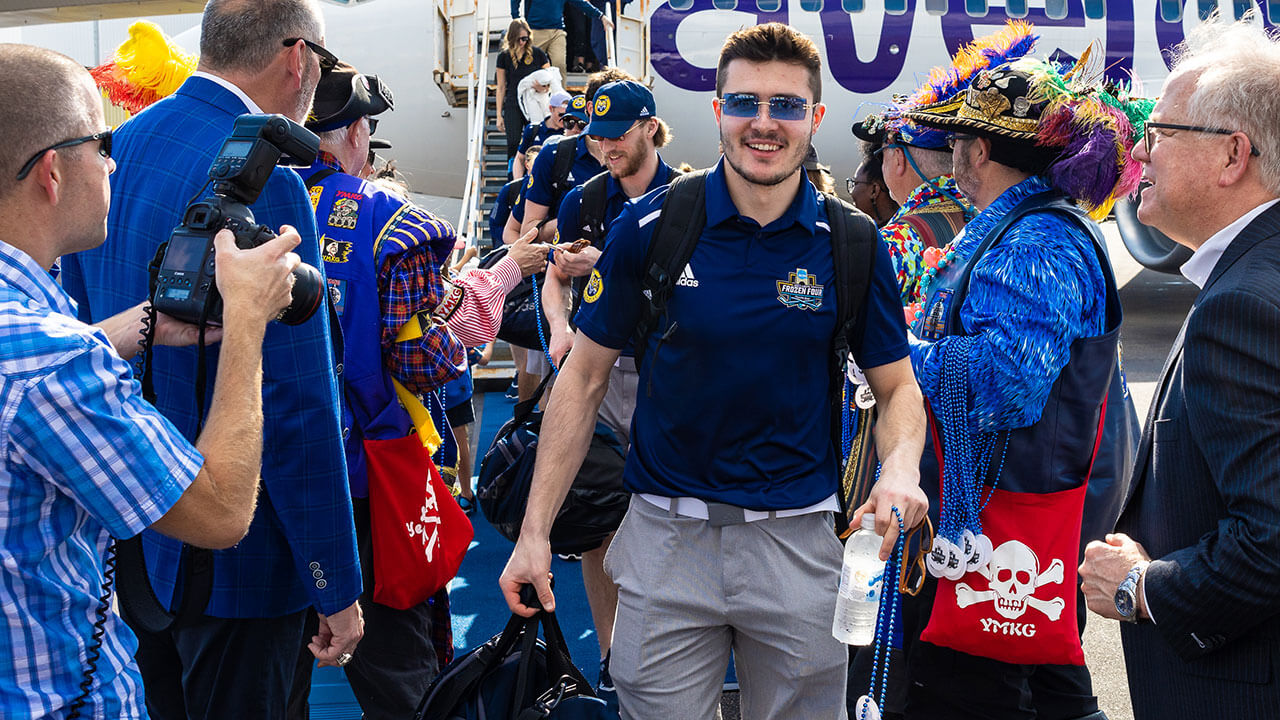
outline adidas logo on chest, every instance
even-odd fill
[[[695,288],[699,286],[699,282],[695,277],[689,264],[686,265],[675,284],[679,286]]]

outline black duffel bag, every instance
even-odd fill
[[[604,701],[596,697],[590,685],[573,663],[555,614],[541,610],[530,619],[513,614],[505,629],[485,643],[461,656],[445,667],[432,683],[417,710],[415,720],[608,720],[617,718]],[[531,586],[524,586],[521,594],[522,602],[531,607],[540,607]],[[537,637],[540,624],[546,641]]]
[[[504,304],[502,321],[497,337],[513,345],[524,348],[537,349],[543,347],[539,336],[538,325],[542,326],[543,337],[550,338],[550,331],[548,323],[539,306],[540,298],[533,291],[535,276],[540,287],[545,273],[539,273],[534,276],[522,278],[521,282],[507,294]],[[484,256],[479,263],[479,268],[490,268],[506,256],[508,251],[507,246],[503,245]]]
[[[580,553],[598,548],[607,536],[619,526],[628,507],[629,495],[623,488],[622,476],[625,459],[622,445],[609,427],[597,421],[587,454],[551,529],[550,542],[552,551],[559,554]],[[475,493],[484,516],[499,533],[513,542],[518,538],[530,491],[541,423],[544,415],[535,408],[549,380],[550,376],[541,383],[531,398],[516,405],[513,416],[497,433],[481,464]]]

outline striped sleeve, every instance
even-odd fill
[[[158,411],[144,401],[126,363],[104,344],[93,342],[29,384],[13,421],[12,437],[15,459],[47,478],[96,518],[113,535],[120,538],[136,535],[169,511],[198,474],[204,459]]]
[[[477,347],[494,340],[502,322],[505,296],[520,283],[523,275],[515,258],[505,257],[490,269],[474,269],[461,275],[453,281],[454,286],[461,289],[460,305],[447,322],[448,327],[463,344],[469,347]]]

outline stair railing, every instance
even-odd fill
[[[482,0],[484,11],[483,19],[477,26],[479,31],[472,34],[469,44],[469,57],[467,83],[467,102],[469,126],[467,156],[467,169],[457,233],[468,246],[476,246],[483,165],[483,149],[487,117],[488,72],[490,37],[490,16],[492,0]]]

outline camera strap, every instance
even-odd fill
[[[116,541],[116,594],[123,614],[131,624],[145,631],[156,633],[166,630],[177,620],[193,619],[203,614],[212,593],[213,567],[212,551],[183,544],[178,578],[182,592],[181,604],[175,613],[170,613],[156,596],[147,573],[141,534]],[[152,369],[152,352],[158,314],[153,304],[147,303],[147,315],[142,333],[140,357],[140,381],[144,400],[155,407],[156,399]],[[148,268],[151,288],[155,288],[159,270],[168,245],[162,242]],[[203,322],[201,327],[199,371],[203,369]],[[203,406],[203,384],[201,380],[198,395]]]

